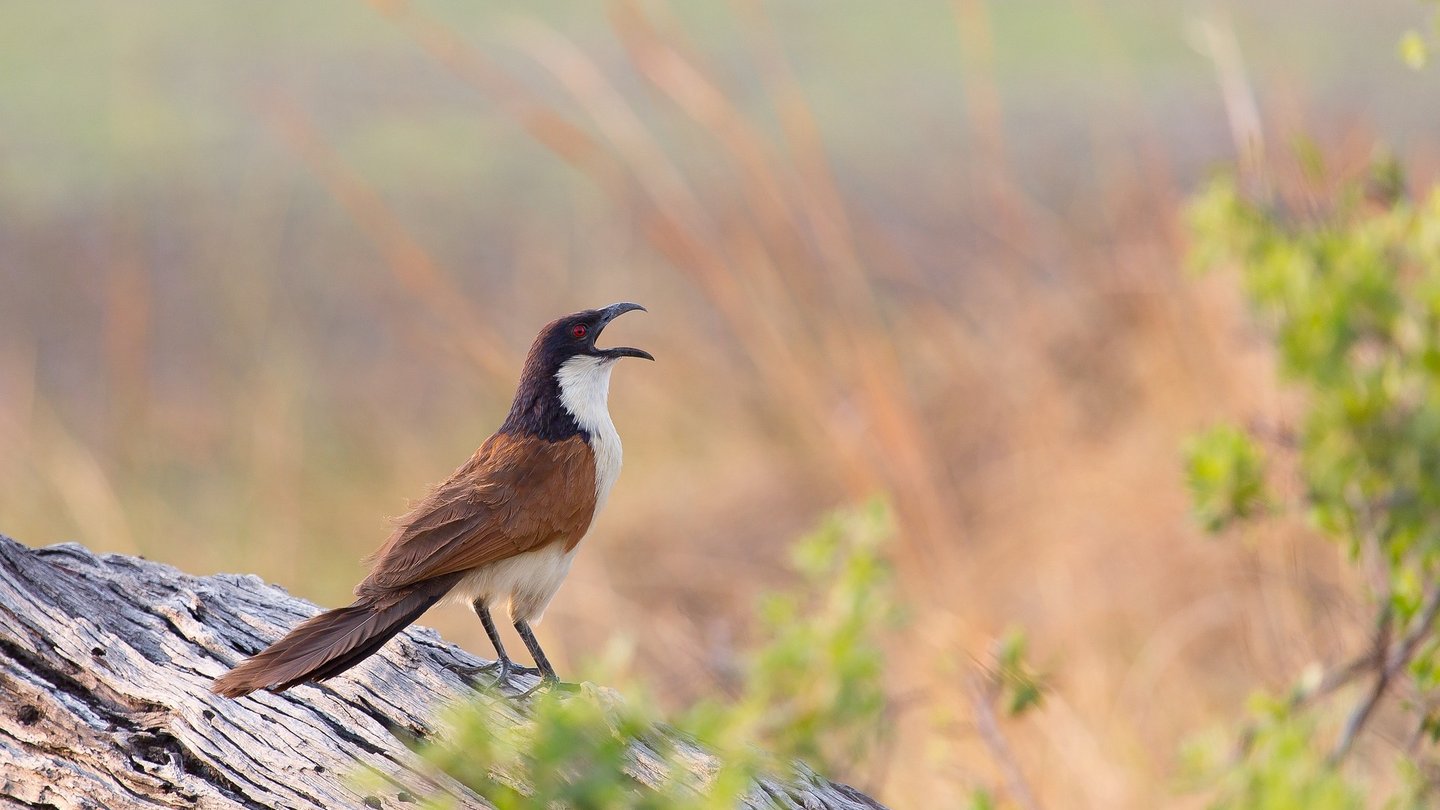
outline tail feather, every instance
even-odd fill
[[[362,597],[349,606],[324,612],[305,621],[266,649],[241,663],[212,683],[212,692],[229,697],[240,697],[261,689],[280,692],[304,682],[327,679],[343,672],[373,654],[387,641],[413,622],[453,586],[455,577],[446,577],[414,584],[398,593]]]

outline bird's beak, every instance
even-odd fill
[[[601,316],[596,326],[595,332],[596,338],[609,322],[620,315],[633,310],[647,311],[644,307],[636,303],[622,302],[605,307],[600,311]],[[629,347],[617,347],[602,349],[596,346],[595,351],[602,356],[617,359],[621,357],[637,357],[654,361],[653,355],[641,349]]]

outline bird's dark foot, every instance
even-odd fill
[[[517,675],[530,676],[537,676],[542,675],[542,671],[535,667],[517,664],[510,660],[506,659],[501,665],[496,676],[496,683],[503,683],[508,681]]]
[[[473,666],[466,666],[458,665],[450,668],[452,672],[471,688],[479,688],[482,684],[479,676],[488,674],[499,668],[499,662],[493,662],[487,665]]]
[[[541,675],[540,670],[534,667],[519,665],[508,659],[500,659],[487,664],[476,666],[464,666],[456,667],[452,670],[463,680],[473,688],[478,688],[482,686],[496,686],[506,684],[514,675]],[[481,683],[479,675],[486,675],[493,676],[493,682],[486,684]]]
[[[563,682],[553,675],[546,675],[541,677],[540,681],[533,686],[515,695],[516,700],[529,697],[541,691],[555,691],[569,693],[578,692],[580,688],[578,684]]]

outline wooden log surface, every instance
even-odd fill
[[[422,763],[406,742],[440,733],[436,722],[448,702],[464,697],[469,689],[450,668],[484,663],[425,628],[412,627],[354,670],[322,684],[232,701],[209,693],[210,681],[239,659],[264,647],[318,608],[252,575],[191,576],[163,564],[123,555],[96,555],[74,543],[33,550],[0,534],[0,805],[58,808],[408,808],[425,795],[448,794],[464,807],[488,807],[478,795]],[[800,766],[792,779],[758,781],[744,801],[746,807],[860,810],[882,806],[852,788],[831,782]],[[685,740],[676,740],[682,763],[698,774],[714,770],[714,758]],[[635,750],[633,775],[643,783],[662,771],[653,751]],[[497,722],[515,723],[524,711],[523,701],[492,700]],[[383,789],[361,789],[357,772],[378,772]]]

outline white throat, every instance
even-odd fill
[[[619,473],[622,462],[622,449],[619,437],[608,412],[608,388],[615,359],[578,355],[566,361],[556,373],[562,406],[572,415],[580,427],[588,433],[596,467],[596,515],[604,505]]]

